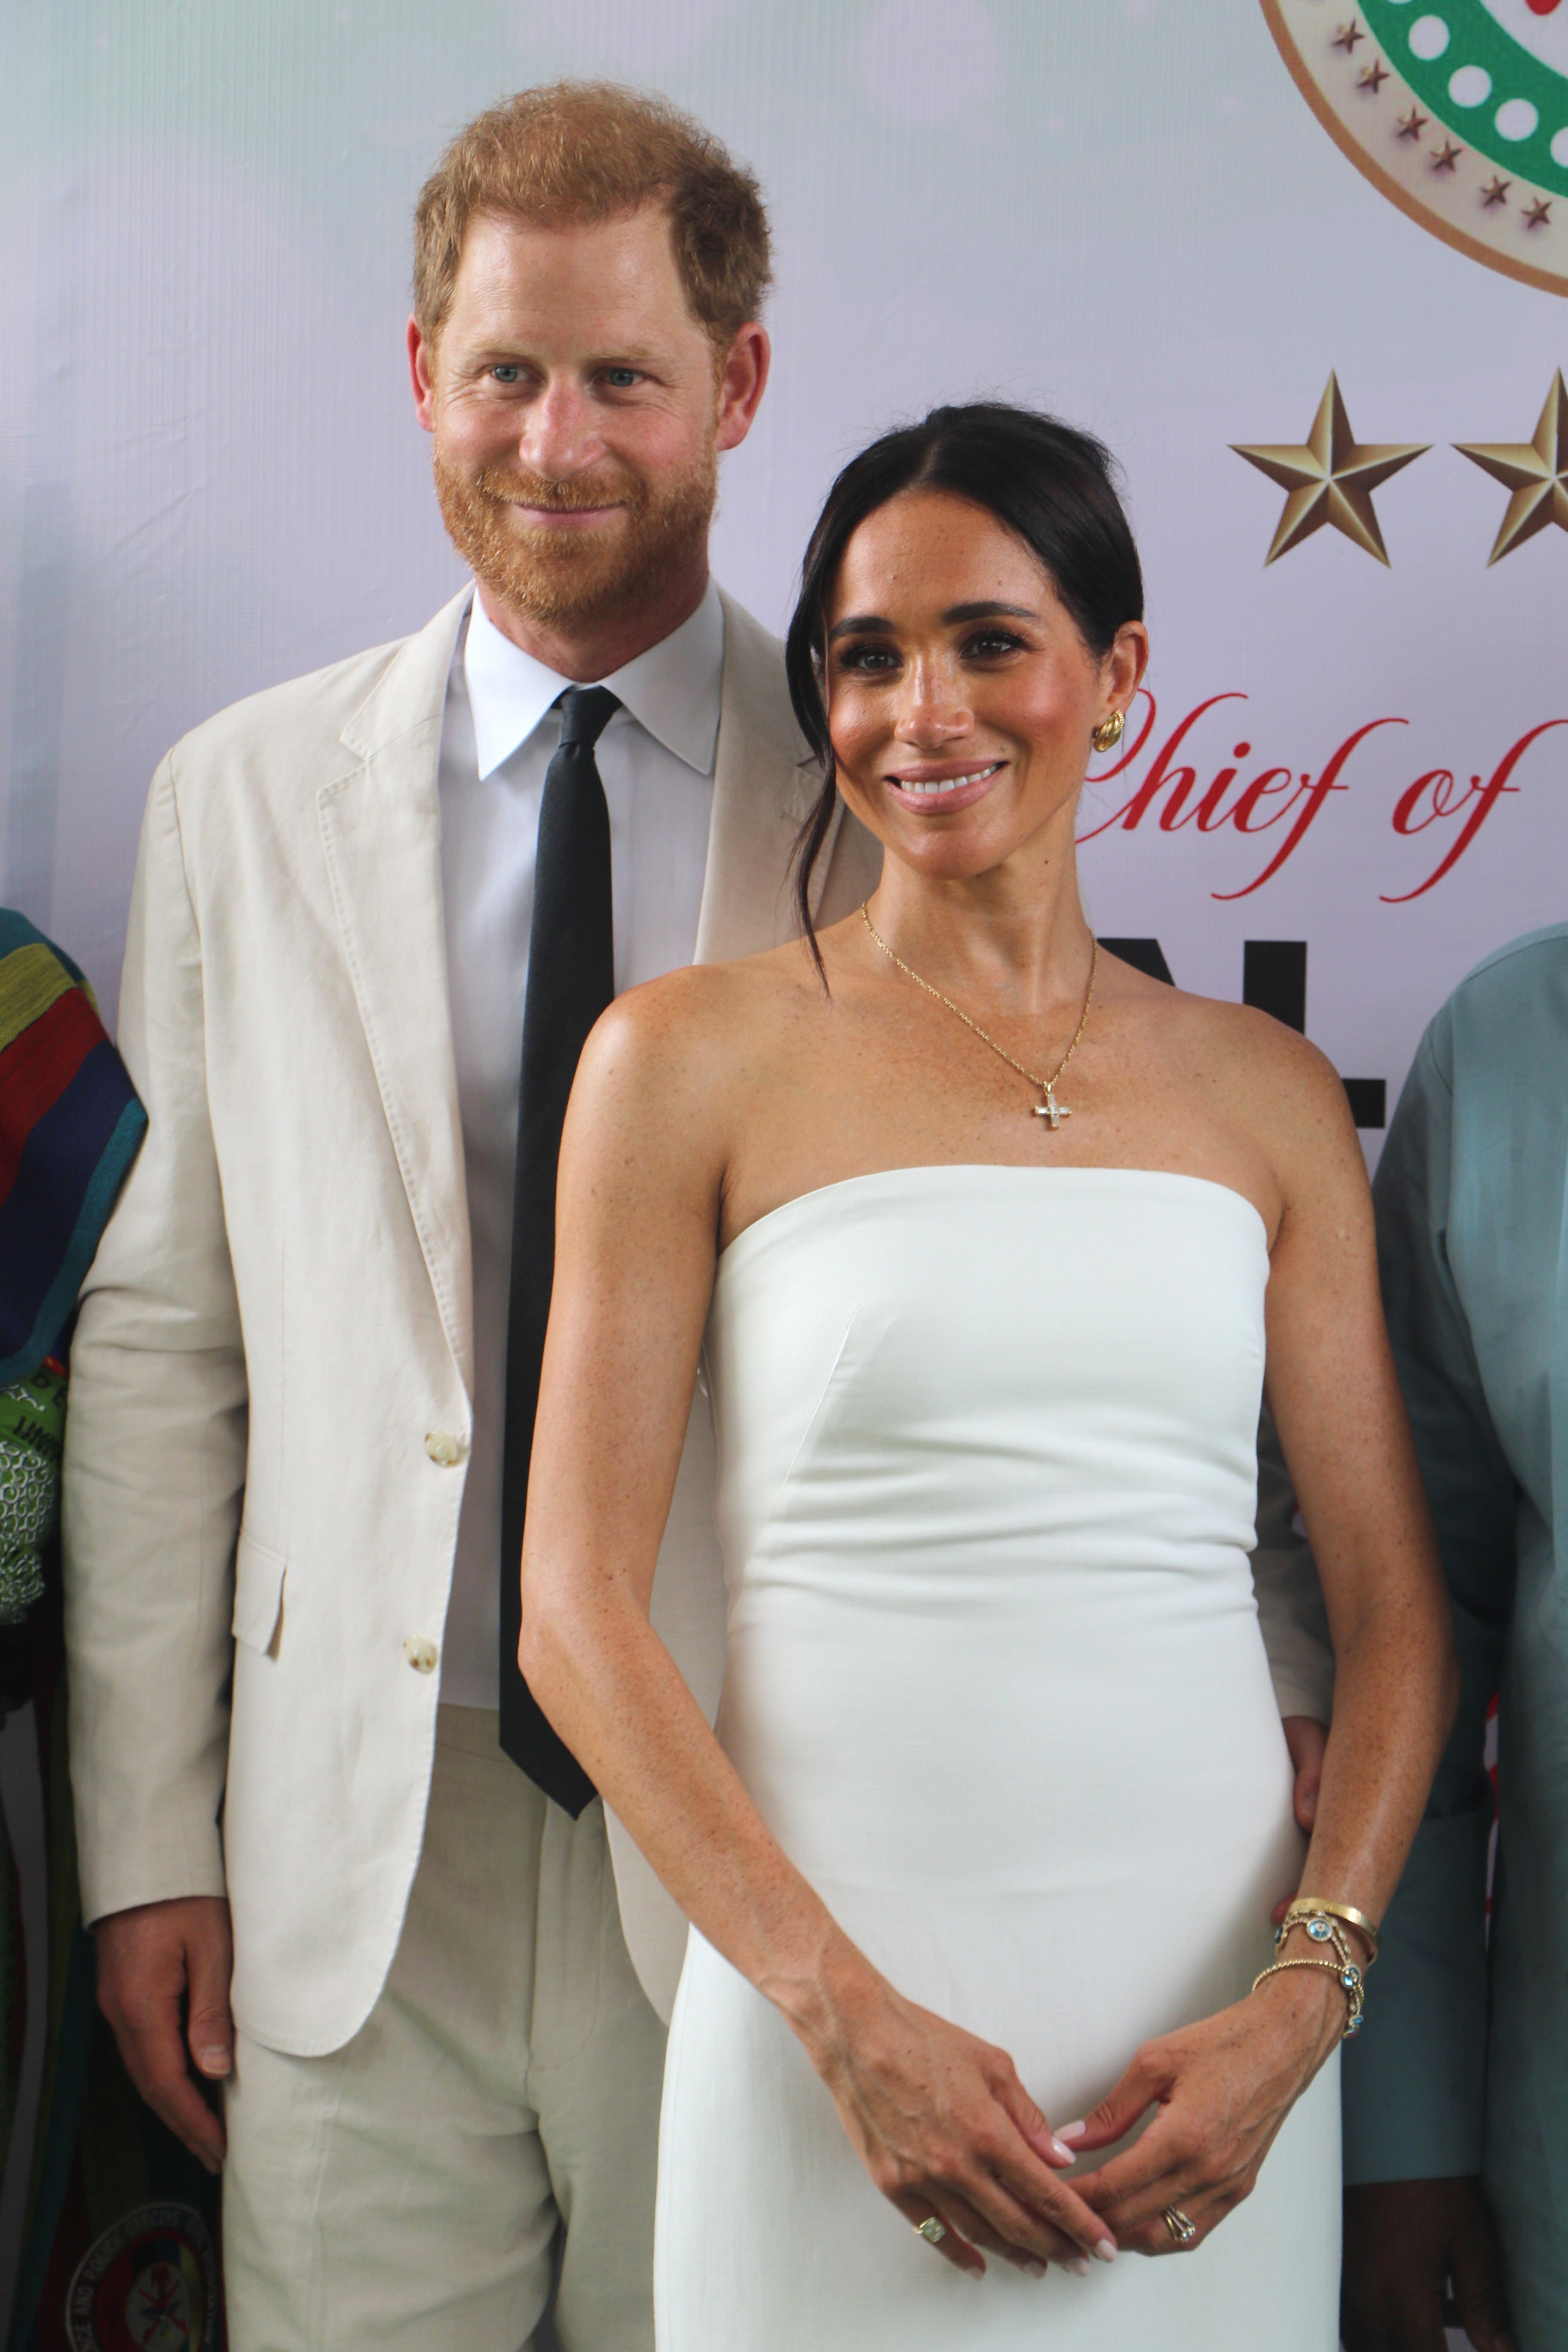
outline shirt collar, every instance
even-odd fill
[[[713,771],[720,722],[723,654],[723,614],[717,586],[711,578],[697,608],[679,628],[602,681],[616,695],[632,719],[698,774],[708,775]],[[462,658],[474,725],[479,776],[482,782],[531,736],[569,681],[506,638],[489,619],[477,593],[472,600]]]

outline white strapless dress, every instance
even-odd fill
[[[760,1219],[721,1258],[706,1349],[721,1458],[719,1512],[730,1599],[721,1738],[767,1823],[849,1934],[902,1992],[1004,2047],[1054,2123],[1079,2117],[1109,2090],[1141,2042],[1237,2000],[1270,1955],[1270,1907],[1297,1883],[1303,1849],[1250,1580],[1268,1257],[1262,1221],[1235,1191],[1165,1172],[960,1166],[902,1170],[830,1185]],[[1337,2059],[1289,2116],[1252,2196],[1194,2253],[1026,2278],[994,2258],[978,2284],[947,2266],[869,2183],[802,2050],[772,2006],[693,1932],[671,2027],[661,2137],[656,2283],[659,2352],[1335,2352],[1340,2184]]]

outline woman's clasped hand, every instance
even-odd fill
[[[1153,2108],[1152,2118],[1131,2147],[1077,2184],[1081,2197],[1114,2234],[1119,2246],[1158,2256],[1198,2245],[1254,2188],[1261,2165],[1290,2109],[1342,2037],[1347,2011],[1342,1992],[1321,1973],[1262,1984],[1239,2003],[1143,2045],[1080,2133],[1068,2128],[1080,2156],[1112,2147]],[[1192,2237],[1178,2239],[1164,2218],[1173,2210],[1193,2224]]]
[[[853,1990],[842,1989],[831,2020],[801,2033],[874,2182],[916,2228],[934,2218],[942,2229],[930,2240],[955,2267],[982,2276],[990,2252],[1033,2274],[1053,2261],[1083,2273],[1089,2255],[1110,2263],[1121,2250],[1162,2256],[1196,2246],[1252,2190],[1261,2164],[1291,2106],[1342,2038],[1347,2011],[1342,1992],[1321,1974],[1273,1979],[1224,2011],[1143,2045],[1099,2107],[1057,2130],[1024,2087],[1007,2053],[905,2000],[862,1967]],[[1142,2122],[1145,2126],[1128,2148],[1099,2168],[1065,2178],[1068,2168],[1125,2139]],[[1193,2227],[1178,2235],[1165,2217],[1173,2211]]]
[[[1109,2228],[1062,2174],[1079,2152],[1057,2134],[1020,2082],[1008,2054],[902,1997],[869,1970],[851,1965],[830,2017],[801,2035],[833,2098],[847,2134],[877,2186],[917,2229],[935,2217],[943,2234],[928,2233],[943,2258],[960,2269],[984,2275],[987,2252],[1037,2273],[1051,2261],[1081,2268],[1089,2255],[1112,2262],[1118,2249]]]

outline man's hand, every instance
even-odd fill
[[[1451,2278],[1459,2318],[1476,2352],[1513,2352],[1495,2226],[1479,2178],[1468,2177],[1360,2185],[1345,2189],[1342,2329],[1345,2352],[1443,2352],[1447,2340],[1441,2315],[1445,2288]]]
[[[1295,1775],[1293,1806],[1297,1825],[1310,1836],[1314,1827],[1329,1728],[1310,1716],[1290,1716],[1282,1719],[1282,1727]]]
[[[1298,1827],[1310,1837],[1314,1827],[1329,1728],[1313,1717],[1302,1716],[1282,1717],[1282,1727],[1294,1772],[1293,1811]],[[1272,1913],[1273,1925],[1279,1927],[1297,1890],[1293,1889],[1278,1902]]]
[[[221,1898],[192,1897],[159,1902],[110,1914],[96,1922],[99,2005],[110,2023],[131,2078],[146,2103],[212,2173],[221,2169],[226,2144],[223,2122],[202,2084],[220,2083],[232,2070],[233,2029],[229,2003],[232,1943],[228,1904]],[[186,2050],[199,2079],[193,2079]]]

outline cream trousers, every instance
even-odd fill
[[[622,1933],[601,1803],[573,1823],[500,1752],[493,1712],[442,1706],[424,1848],[390,1979],[363,2028],[343,2049],[321,2058],[286,2056],[239,2035],[227,2097],[224,2227],[231,2352],[652,2352],[652,2224],[664,2031],[634,1975]]]

